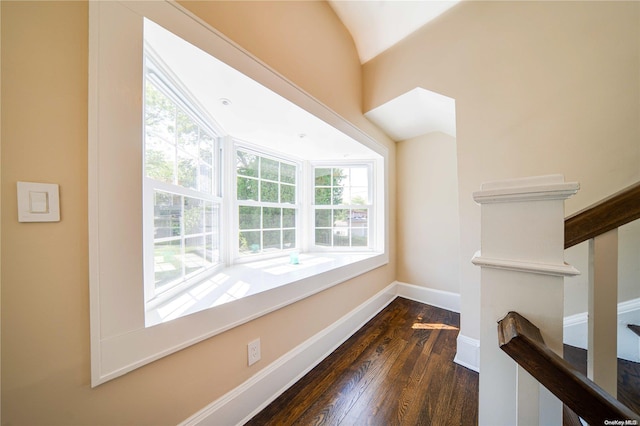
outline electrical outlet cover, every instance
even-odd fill
[[[248,364],[249,366],[254,364],[255,363],[260,360],[261,356],[260,344],[260,340],[259,338],[248,343]]]

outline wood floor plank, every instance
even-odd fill
[[[388,306],[298,382],[249,421],[247,425],[411,425],[477,425],[478,393],[478,374],[453,363],[460,316],[455,313],[398,297]]]
[[[336,388],[344,374],[349,374],[349,369],[358,358],[391,327],[398,325],[398,318],[402,318],[406,313],[408,307],[398,304],[397,309],[387,315],[375,317],[364,326],[349,339],[349,344],[343,344],[321,363],[322,368],[317,367],[313,369],[300,380],[251,420],[248,424],[263,425],[269,425],[273,424],[286,425],[295,424],[296,420],[308,410],[312,402],[316,401],[331,388]],[[280,406],[286,404],[286,409]]]

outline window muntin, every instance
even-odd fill
[[[316,247],[351,248],[367,249],[371,246],[370,236],[371,190],[371,165],[357,165],[341,167],[315,166],[313,171],[314,181],[314,239]]]
[[[221,263],[219,228],[221,200],[216,193],[219,169],[216,165],[216,138],[213,131],[204,125],[204,120],[188,102],[187,95],[178,91],[159,70],[158,66],[147,56],[145,60],[144,113],[144,192],[151,195],[145,197],[144,209],[153,214],[144,216],[153,221],[153,231],[144,236],[145,259],[152,265],[145,267],[145,283],[146,299],[149,300],[163,292],[202,274]]]
[[[272,253],[297,248],[296,229],[298,212],[297,199],[297,165],[291,162],[244,149],[236,149],[236,192],[238,219],[238,250],[240,256],[264,253]]]

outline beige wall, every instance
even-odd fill
[[[397,275],[399,281],[435,289],[459,293],[460,261],[459,239],[458,190],[456,139],[443,133],[434,132],[397,143],[397,162],[402,166],[397,169]]]
[[[396,279],[394,259],[390,264],[162,359],[91,390],[90,384],[87,205],[87,131],[88,7],[86,2],[1,2],[2,126],[2,357],[2,423],[10,425],[130,424],[155,425],[178,423],[243,382],[271,362],[339,318]],[[365,120],[360,111],[361,95],[360,66],[351,39],[326,2],[259,2],[199,2],[186,5],[192,10],[295,83],[390,148],[390,187],[395,188],[395,146]],[[17,180],[60,183],[62,221],[58,223],[18,224],[15,189]],[[250,368],[246,366],[246,343],[258,335],[262,342],[262,360]],[[393,226],[390,233],[392,254],[395,246]],[[394,191],[389,194],[391,205],[395,205]],[[393,208],[389,223],[395,223]]]
[[[451,9],[432,24],[418,31],[398,45],[369,62],[363,68],[364,94],[364,111],[369,110],[418,86],[455,98],[456,104],[461,250],[462,333],[473,338],[479,337],[479,270],[468,261],[479,247],[479,207],[472,201],[471,193],[479,189],[482,182],[498,179],[556,173],[563,173],[568,180],[581,182],[581,192],[567,202],[567,214],[580,209],[640,179],[640,3],[636,2],[464,2]]]

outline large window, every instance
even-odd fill
[[[386,232],[387,149],[219,34],[191,17],[175,2],[90,2],[89,103],[89,234],[92,386],[103,383],[147,363],[385,265],[389,260]]]
[[[149,52],[145,58],[144,120],[144,201],[145,221],[154,223],[148,224],[144,244],[146,264],[145,269],[145,285],[146,299],[150,300],[163,292],[201,276],[221,261],[219,232],[221,200],[218,193],[217,141],[214,133],[191,103],[187,94],[179,92],[151,58]]]
[[[314,167],[314,183],[315,219],[314,224],[315,245],[320,247],[349,248],[368,248],[370,244],[369,232],[370,228],[371,196],[371,165],[358,165],[356,166],[334,167]]]
[[[296,219],[297,215],[296,196],[297,166],[293,163],[270,157],[239,148],[236,152],[237,195],[239,232],[238,237],[238,247],[240,255],[275,252],[296,248]]]

